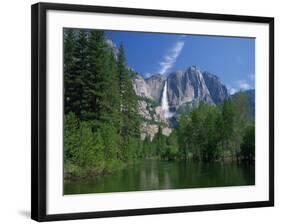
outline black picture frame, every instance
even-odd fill
[[[32,6],[32,11],[31,24],[32,28],[31,35],[32,39],[31,56],[32,61],[31,68],[32,77],[31,90],[32,95],[31,116],[32,137],[31,174],[32,178],[31,183],[31,218],[37,221],[48,221],[93,218],[140,215],[185,212],[213,210],[248,208],[274,206],[274,18],[268,17],[262,17],[201,13],[177,11],[171,11],[144,9],[111,7],[80,5],[47,3],[37,3]],[[47,126],[46,115],[46,111],[47,107],[46,102],[46,34],[46,12],[49,10],[57,10],[81,12],[94,12],[131,15],[154,16],[200,19],[221,21],[248,22],[269,24],[269,123],[269,200],[263,201],[236,203],[214,204],[190,206],[165,207],[137,209],[76,213],[62,214],[54,214],[50,215],[46,214],[46,130]]]

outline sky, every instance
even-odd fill
[[[255,83],[255,38],[249,38],[230,37],[216,36],[192,35],[170,34],[151,33],[139,32],[113,31],[106,31],[105,34],[110,39],[118,46],[122,43],[124,47],[127,64],[133,69],[144,77],[148,77],[154,74],[160,74],[169,75],[169,73],[178,70],[184,70],[193,65],[199,67],[201,71],[207,71],[218,76],[227,87],[231,94],[240,90],[254,89]]]

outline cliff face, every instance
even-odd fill
[[[168,101],[169,105],[172,110],[176,110],[182,105],[188,103],[200,102],[204,102],[212,104],[216,104],[222,102],[225,98],[229,97],[227,89],[220,81],[218,77],[207,72],[201,72],[197,67],[193,66],[184,71],[179,71],[171,73],[168,77],[161,75],[154,75],[149,78],[145,79],[141,76],[137,76],[134,80],[134,88],[137,95],[142,97],[146,97],[160,103],[165,82],[167,81],[167,87]]]
[[[218,77],[212,74],[207,72],[203,72],[202,74],[205,81],[205,83],[207,87],[208,88],[212,99],[215,104],[223,102],[225,99],[225,98],[229,96],[226,86],[221,83]]]
[[[168,99],[171,109],[176,111],[180,106],[184,104],[188,104],[194,102],[199,102],[203,101],[212,104],[213,102],[211,95],[200,70],[195,67],[191,67],[185,71],[178,71],[170,74],[167,79],[168,89]]]
[[[133,81],[134,88],[137,95],[139,96],[148,98],[153,100],[159,103],[161,102],[161,99],[162,93],[166,79],[166,77],[162,75],[154,75],[149,78],[145,79],[141,76],[136,76],[136,77]]]
[[[178,113],[189,111],[201,102],[212,104],[217,104],[224,101],[229,95],[226,86],[222,84],[218,77],[208,72],[202,72],[195,65],[186,70],[173,72],[166,76],[157,74],[145,79],[141,76],[138,75],[134,78],[133,83],[136,94],[140,97],[139,104],[141,116],[148,122],[143,122],[143,129],[145,134],[143,138],[147,136],[153,137],[158,130],[155,125],[155,123],[164,124],[164,134],[168,135],[170,131],[166,126],[173,126]],[[161,106],[163,94],[167,94],[168,104],[172,117],[167,118]],[[167,83],[167,92],[163,93],[166,81]],[[150,104],[150,103],[154,102],[154,108]]]

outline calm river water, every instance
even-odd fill
[[[243,163],[223,163],[219,162],[209,163],[205,163],[178,161],[169,161],[145,160],[129,166],[113,174],[93,179],[74,181],[66,181],[64,185],[64,194],[102,193],[109,192],[141,191],[148,190],[175,189],[209,187],[230,186],[255,185],[255,172],[254,165],[250,165]]]

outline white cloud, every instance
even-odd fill
[[[228,89],[230,94],[232,95],[236,93],[238,90],[234,88],[230,88]]]
[[[253,85],[248,82],[245,80],[238,80],[235,85],[234,87],[230,85],[227,85],[228,93],[229,91],[230,95],[232,95],[240,91],[244,91],[246,90],[253,89]]]
[[[239,80],[238,82],[239,88],[242,90],[246,90],[254,88],[250,85],[252,84],[249,84],[247,81],[243,80]]]
[[[171,49],[169,51],[162,61],[159,63],[160,67],[158,73],[163,74],[164,74],[168,71],[167,70],[171,68],[176,61],[176,60],[180,54],[184,46],[184,41],[177,41],[174,47]]]
[[[226,85],[227,88],[230,95],[232,95],[236,93],[237,91],[238,93],[238,89],[230,85]]]

